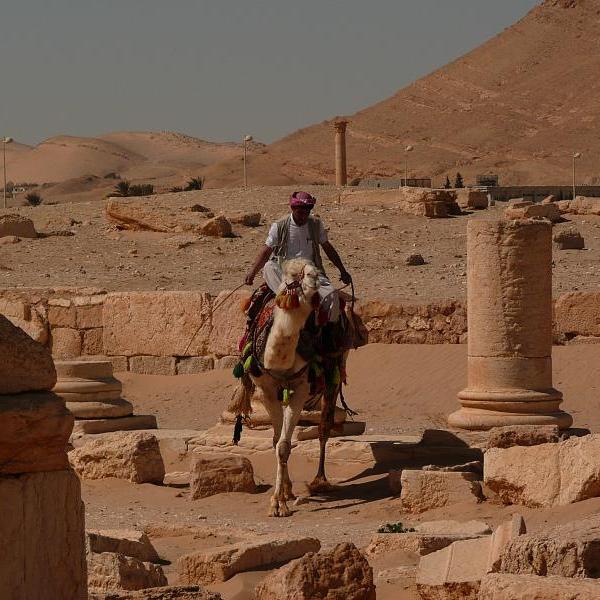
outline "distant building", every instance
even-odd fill
[[[396,189],[400,187],[417,187],[432,188],[432,182],[431,178],[408,178],[405,184],[405,178],[400,179],[369,179],[361,180],[358,185],[360,187],[389,189]]]
[[[476,175],[476,185],[479,187],[497,187],[499,183],[499,176],[492,174],[488,174],[484,175]]]

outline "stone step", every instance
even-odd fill
[[[91,419],[84,419],[76,421],[73,430],[73,437],[77,438],[85,434],[96,434],[120,431],[150,429],[157,429],[156,417],[153,415],[132,415],[127,417],[113,418]]]
[[[129,416],[133,414],[133,405],[125,399],[118,399],[116,400],[110,400],[102,402],[66,402],[66,408],[78,419],[91,419],[125,417]]]
[[[67,378],[96,379],[111,378],[113,374],[113,367],[111,361],[94,361],[72,360],[66,361],[55,361],[55,365],[57,373],[58,379]]]

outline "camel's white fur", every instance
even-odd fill
[[[312,301],[314,294],[318,293],[318,270],[308,261],[301,259],[293,259],[283,264],[284,283],[279,291],[285,289],[285,284],[295,280],[300,281],[302,292],[299,296],[300,304],[298,308],[288,310],[277,307],[274,310],[274,321],[265,347],[264,366],[270,372],[252,380],[262,391],[262,401],[271,419],[274,430],[273,440],[277,459],[277,472],[275,488],[271,499],[270,516],[288,516],[290,512],[286,501],[294,498],[287,464],[291,449],[292,435],[305,402],[309,399],[308,373],[304,373],[299,377],[292,379],[286,385],[294,392],[287,406],[283,406],[278,397],[278,392],[288,377],[300,371],[307,363],[296,352],[300,332],[312,310]]]

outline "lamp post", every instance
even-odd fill
[[[14,138],[8,137],[4,137],[2,141],[3,141],[3,207],[7,209],[6,190],[7,185],[6,172],[6,145],[12,142]]]
[[[407,145],[405,149],[405,178],[404,183],[405,187],[408,187],[408,154],[414,150],[414,147],[411,145]]]
[[[246,135],[243,140],[243,167],[244,189],[248,188],[247,187],[247,143],[253,141],[253,137],[250,135]]]
[[[573,200],[575,200],[576,196],[576,184],[575,165],[576,159],[577,159],[581,158],[582,154],[579,152],[574,152],[573,154],[572,173],[573,177],[572,181],[573,193]]]

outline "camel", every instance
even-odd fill
[[[303,407],[310,398],[309,363],[296,352],[300,334],[308,318],[318,304],[319,271],[311,262],[304,259],[292,259],[283,264],[284,280],[278,294],[278,299],[288,295],[298,297],[296,302],[277,302],[273,314],[273,323],[267,338],[260,374],[250,372],[252,384],[249,397],[257,386],[262,392],[260,399],[269,415],[274,429],[273,442],[277,463],[276,482],[270,505],[269,516],[284,517],[292,514],[286,502],[295,498],[287,465],[291,452],[291,441],[293,432],[299,420]],[[318,472],[309,488],[311,493],[327,491],[332,488],[325,475],[325,447],[332,427],[336,400],[341,382],[334,390],[324,393],[321,399],[321,422],[319,426],[320,454]]]

